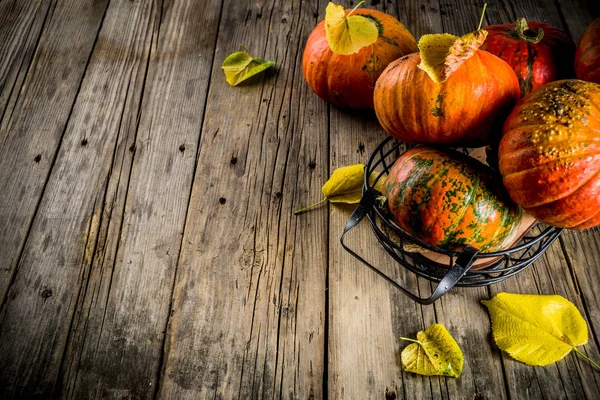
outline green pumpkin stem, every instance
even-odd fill
[[[525,18],[519,18],[516,22],[515,30],[519,38],[528,42],[535,44],[539,43],[543,39],[544,33],[542,28],[537,28],[537,33],[533,30],[529,29],[528,23]]]

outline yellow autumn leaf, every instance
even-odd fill
[[[317,203],[294,212],[296,215],[308,210],[321,204],[328,200],[333,203],[338,203],[355,204],[360,202],[362,195],[362,191],[364,180],[364,171],[365,167],[362,163],[338,168],[334,171],[329,179],[322,187],[322,192],[325,198]],[[375,182],[379,173],[374,171],[370,174],[369,181],[370,185],[374,187],[377,191],[381,192],[383,183],[385,179],[384,174],[380,179]]]
[[[457,343],[445,327],[441,324],[434,324],[425,330],[417,333],[417,340],[401,337],[401,339],[413,342],[404,349],[401,354],[401,361],[406,371],[428,376],[437,375],[449,376],[458,378],[461,375],[464,363],[464,359],[462,351]]]
[[[487,31],[483,30],[478,30],[459,37],[447,33],[439,34],[430,34],[422,36],[419,41],[418,46],[420,51],[421,63],[417,66],[426,72],[435,82],[439,83],[443,82],[480,48],[487,36]]]
[[[326,11],[325,24],[326,36],[329,46],[334,53],[345,55],[356,53],[361,49],[376,42],[379,34],[376,23],[370,19],[360,15],[351,15],[362,2],[360,2],[347,16],[343,6],[329,2]]]
[[[350,166],[342,167],[335,170],[328,181],[323,185],[322,190],[324,196],[331,202],[354,204],[360,202],[362,195],[362,190],[364,179],[364,164],[356,164]],[[372,186],[379,173],[373,172],[368,179]],[[382,176],[374,187],[376,190],[380,191],[384,180]]]
[[[253,57],[246,51],[240,51],[230,54],[223,62],[222,67],[221,67],[226,77],[226,81],[232,86],[236,86],[241,82],[273,66],[275,61],[268,60],[266,61],[262,59]]]
[[[500,293],[490,300],[483,300],[482,303],[487,306],[492,322],[492,330],[495,342],[501,350],[505,351],[514,358],[529,365],[540,366],[551,364],[565,357],[572,349],[597,366],[574,347],[588,343],[588,331],[587,324],[574,304],[563,297],[558,295],[535,295]]]

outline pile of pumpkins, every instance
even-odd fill
[[[502,249],[512,242],[525,212],[547,225],[580,230],[600,225],[600,18],[589,26],[577,45],[561,30],[544,23],[519,20],[514,24],[488,26],[466,42],[459,38],[446,55],[444,79],[436,79],[421,66],[428,44],[419,44],[401,22],[377,10],[359,9],[351,11],[376,22],[379,32],[378,40],[353,54],[335,54],[326,40],[325,21],[318,24],[309,37],[303,54],[303,71],[307,83],[319,97],[339,107],[352,108],[373,108],[381,125],[387,133],[403,142],[417,144],[398,158],[386,177],[382,191],[387,200],[387,207],[399,227],[427,244],[449,249],[459,249],[468,243],[484,252]],[[488,166],[450,148],[488,146]]]

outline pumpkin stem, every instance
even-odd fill
[[[519,38],[528,42],[535,44],[539,43],[543,39],[544,33],[542,28],[537,28],[537,33],[533,30],[529,28],[528,24],[525,18],[519,18],[516,22],[515,30]]]
[[[418,47],[420,51],[421,61],[418,67],[428,73],[431,79],[438,83],[443,82],[467,60],[473,56],[486,39],[487,35],[487,31],[483,30],[478,30],[460,37],[449,34],[431,34],[422,36],[418,43]]]

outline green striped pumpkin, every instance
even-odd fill
[[[427,244],[451,250],[458,250],[469,244],[484,252],[501,249],[513,240],[522,217],[522,210],[511,201],[503,188],[501,178],[485,165],[472,158],[454,151],[442,151],[428,146],[417,146],[402,154],[392,167],[383,187],[383,194],[387,199],[388,208],[400,228]]]

